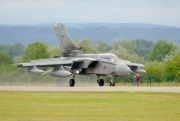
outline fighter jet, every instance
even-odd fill
[[[115,84],[112,80],[116,77],[121,77],[130,75],[131,72],[140,73],[145,73],[146,71],[142,69],[139,68],[145,65],[142,64],[134,63],[129,62],[131,61],[123,60],[119,59],[116,55],[110,53],[98,54],[84,54],[81,49],[83,48],[75,45],[70,37],[67,32],[65,28],[62,24],[58,23],[53,23],[56,34],[63,57],[57,57],[45,59],[35,60],[31,60],[31,62],[24,63],[20,63],[16,64],[18,68],[19,67],[25,67],[26,71],[34,73],[39,73],[43,75],[46,74],[54,77],[58,77],[63,78],[72,76],[72,77],[69,81],[69,86],[71,87],[75,86],[75,76],[78,75],[92,75],[92,74],[97,76],[97,82],[99,86],[104,86],[104,80],[100,77],[104,76],[108,76],[110,81],[108,86],[115,86]],[[51,67],[54,69],[43,71],[45,70],[38,69],[38,67]]]

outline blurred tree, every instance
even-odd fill
[[[0,45],[0,51],[5,53],[9,55],[9,56],[13,55],[10,53],[12,53],[12,49],[10,49],[11,47],[11,45]]]
[[[11,57],[12,57],[12,58],[16,56],[20,56],[23,55],[24,47],[24,45],[20,43],[16,43],[13,45],[0,45],[0,51],[1,51],[7,54]]]
[[[136,39],[138,40],[130,40],[132,41],[126,40],[114,41],[112,44],[113,48],[115,49],[119,47],[120,46],[127,50],[128,52],[128,53],[132,54],[136,54],[145,59],[146,59],[146,56],[150,51],[153,45],[153,42],[151,42],[146,40],[140,39]]]
[[[118,41],[114,41],[112,44],[113,48],[116,49],[120,46],[127,50],[127,52],[131,54],[135,54],[135,50],[134,52],[136,46],[134,46],[133,41],[123,40],[116,40]]]
[[[41,59],[48,58],[50,54],[49,54],[47,46],[45,44],[38,41],[37,41],[35,42],[34,42],[28,45],[29,46],[25,49],[24,53],[26,54],[23,56],[23,61],[27,62],[28,61],[37,59]]]
[[[144,59],[140,57],[136,54],[132,54],[128,53],[128,51],[124,48],[120,46],[116,49],[113,49],[109,52],[112,53],[118,56],[120,59],[127,60],[132,61],[130,62],[144,63]]]
[[[155,43],[153,47],[151,52],[147,55],[147,60],[152,61],[156,60],[158,61],[162,61],[162,59],[164,59],[166,55],[168,55],[172,52],[178,49],[178,46],[170,42],[168,42],[165,40],[159,40],[159,41]]]
[[[148,62],[146,63],[144,68],[146,71],[146,75],[158,76],[163,74],[163,68],[164,70],[163,65],[162,63],[157,61],[152,61],[154,62]]]
[[[140,56],[140,57],[144,57],[146,59],[147,54],[151,51],[153,44],[153,42],[141,39],[136,39],[138,40],[134,40],[132,41],[134,46],[135,46],[134,52]]]
[[[173,80],[175,77],[179,77],[180,75],[180,53],[179,53],[173,57],[172,60],[169,61],[165,66],[165,75],[171,77]]]
[[[16,56],[22,56],[24,53],[24,49],[25,49],[23,44],[19,43],[15,43],[13,47],[13,50],[12,54],[13,52],[13,57]]]
[[[98,51],[95,47],[94,49],[95,45],[88,39],[84,39],[75,43],[77,44],[77,45],[82,47],[82,51],[85,53],[98,53]]]
[[[172,60],[176,55],[180,53],[180,49],[179,49],[177,50],[176,50],[172,52],[168,55],[167,54],[163,60],[163,63],[166,64]]]
[[[13,62],[13,61],[10,56],[2,52],[0,52],[0,65],[5,65],[14,63]]]
[[[144,73],[144,78],[146,78],[150,81],[151,80],[152,82],[152,80],[156,82],[159,82],[164,79],[160,78],[164,76],[164,72],[163,74],[164,70],[164,68],[162,63],[157,61],[152,61],[154,62],[148,62],[146,63],[144,68],[146,71],[145,75]]]
[[[113,47],[105,42],[107,41],[102,40],[98,40],[97,43],[97,48],[99,51],[100,52],[104,53],[109,52],[112,48]]]
[[[50,52],[50,57],[61,56],[62,56],[62,52],[60,50],[59,46],[49,46],[48,49],[49,54]]]

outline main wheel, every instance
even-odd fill
[[[70,79],[69,82],[69,86],[72,87],[75,85],[75,80],[74,79]]]
[[[101,79],[99,81],[99,86],[104,86],[104,81],[105,80]]]

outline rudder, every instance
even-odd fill
[[[81,47],[79,47],[75,46],[75,45],[70,37],[67,32],[65,27],[61,24],[57,23],[53,23],[55,32],[56,32],[56,36],[57,36],[60,48],[62,53],[64,57],[67,56],[71,56],[73,51],[76,50],[81,50]]]

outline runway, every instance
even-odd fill
[[[35,86],[0,86],[0,91],[92,91],[97,92],[101,91],[108,92],[121,92],[119,91],[126,92],[167,92],[176,93],[180,93],[180,87],[151,87],[143,86],[139,87],[129,86],[123,86],[111,87],[107,86],[101,87],[51,87]]]

